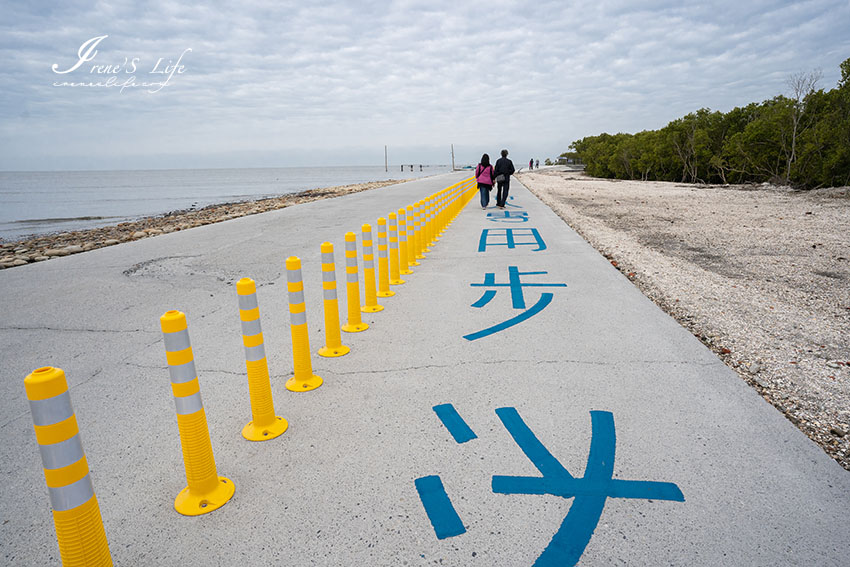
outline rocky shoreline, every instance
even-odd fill
[[[131,241],[188,229],[241,217],[270,211],[308,202],[350,194],[404,182],[406,180],[387,180],[315,189],[264,199],[240,202],[216,204],[198,209],[179,210],[160,215],[98,228],[34,236],[13,241],[0,242],[0,269],[11,268]]]

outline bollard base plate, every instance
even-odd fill
[[[224,477],[218,477],[219,483],[217,487],[211,491],[206,493],[198,493],[190,491],[189,487],[184,488],[175,499],[174,504],[175,510],[182,515],[191,516],[196,516],[205,514],[213,511],[221,507],[231,499],[235,491],[235,486],[232,481]]]
[[[405,269],[400,270],[400,275],[409,275],[413,273],[413,271],[407,268]]]
[[[316,389],[323,384],[323,379],[316,375],[312,375],[310,378],[297,380],[294,376],[285,382],[285,387],[289,390],[295,392],[304,392]]]
[[[319,355],[325,357],[339,357],[349,353],[351,349],[345,345],[340,345],[340,346],[332,348],[325,346],[319,349],[318,352]]]
[[[287,420],[279,416],[275,416],[275,420],[271,423],[264,426],[257,426],[254,421],[250,422],[243,428],[242,433],[243,437],[250,441],[263,441],[273,439],[284,433],[288,428],[288,424]]]
[[[377,305],[365,305],[361,307],[361,312],[370,313],[378,312],[383,310],[384,306],[379,305],[375,304]]]
[[[402,279],[391,279],[389,282],[390,285],[401,285],[405,283],[406,283],[406,281]]]
[[[366,323],[361,323],[355,324],[348,323],[342,326],[341,330],[345,332],[352,333],[361,332],[367,330],[370,326]]]
[[[384,298],[391,297],[395,295],[395,291],[381,291],[377,292],[377,297],[381,297]]]

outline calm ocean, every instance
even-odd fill
[[[390,179],[407,179],[449,172],[449,166],[425,166],[421,172],[417,164],[411,172],[409,165],[403,173],[397,164],[386,172],[383,166],[258,168],[247,169],[29,172],[0,172],[0,240],[15,240],[28,235],[93,228],[182,209],[199,208],[212,204],[250,200],[324,187]]]

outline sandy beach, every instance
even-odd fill
[[[519,179],[607,258],[646,295],[714,351],[747,382],[846,469],[850,470],[850,247],[850,187],[800,192],[769,186],[702,186],[672,183],[596,179],[577,172],[547,171],[519,174]]]
[[[0,269],[15,267],[112,245],[224,221],[240,217],[283,208],[302,203],[350,194],[404,182],[406,180],[386,180],[308,190],[271,198],[213,205],[197,209],[175,211],[165,214],[93,229],[35,236],[30,238],[0,243]]]

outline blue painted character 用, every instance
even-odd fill
[[[481,308],[485,306],[495,297],[498,288],[503,287],[510,288],[512,304],[513,309],[525,309],[522,313],[491,327],[463,336],[466,340],[471,341],[483,338],[507,329],[528,319],[540,312],[551,303],[554,296],[549,292],[543,292],[537,302],[527,310],[523,289],[529,287],[568,287],[563,283],[525,283],[521,281],[522,276],[543,275],[549,273],[544,271],[520,272],[516,266],[508,266],[509,276],[508,283],[495,283],[495,273],[485,273],[484,283],[477,283],[469,284],[474,287],[494,288],[486,290],[479,300],[472,304],[472,307]]]
[[[479,242],[478,252],[485,252],[487,247],[500,246],[504,246],[510,249],[514,249],[518,246],[537,246],[531,251],[536,252],[546,250],[547,246],[536,228],[496,228],[494,229],[483,229]]]

